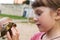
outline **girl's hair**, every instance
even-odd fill
[[[60,8],[60,0],[37,0],[32,4],[32,8],[40,7],[41,6],[45,6],[55,9]]]

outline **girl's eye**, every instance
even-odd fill
[[[42,15],[38,13],[36,13],[35,16],[36,18]]]
[[[38,16],[42,15],[40,14],[42,13],[39,14],[38,12],[37,15]]]
[[[37,11],[36,14],[38,16],[42,16],[40,15],[44,12],[40,11]]]
[[[35,12],[36,16],[42,16],[40,15],[44,12],[41,10],[36,10]]]
[[[37,16],[41,16],[42,12],[37,12],[36,14]]]

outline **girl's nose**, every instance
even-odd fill
[[[38,19],[36,18],[34,18],[34,22],[38,22]]]

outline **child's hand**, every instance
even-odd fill
[[[19,34],[16,28],[14,27],[11,28],[12,34],[12,39],[11,37],[9,33],[8,31],[7,33],[7,39],[10,40],[19,40]]]

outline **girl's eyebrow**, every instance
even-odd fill
[[[39,14],[43,12],[42,10],[38,9],[34,12],[37,14],[38,12]]]

